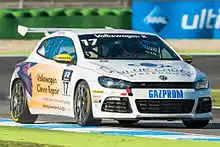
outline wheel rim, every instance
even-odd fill
[[[77,97],[75,102],[76,114],[76,118],[78,122],[82,122],[85,118],[87,114],[87,113],[86,109],[87,111],[88,95],[87,88],[83,86],[80,86],[77,91]]]
[[[23,113],[25,101],[24,100],[24,88],[22,84],[20,83],[18,83],[14,86],[13,93],[10,105],[11,105],[11,111],[13,115],[13,117],[17,118]]]

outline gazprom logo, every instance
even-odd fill
[[[183,93],[183,90],[148,90],[148,98],[172,98],[170,99],[175,98],[182,98],[184,97]]]
[[[151,13],[144,18],[144,22],[149,25],[152,29],[154,29],[155,32],[159,33],[168,23],[168,19],[161,8],[158,6],[157,6],[150,12]]]

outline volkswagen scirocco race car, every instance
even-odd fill
[[[30,28],[23,26],[18,26],[18,31],[23,37],[28,33],[45,33],[45,37],[42,38],[26,60],[17,64],[13,73],[10,84],[10,113],[13,120],[19,123],[34,123],[39,115],[47,114],[73,117],[79,125],[100,125],[102,119],[116,119],[121,125],[136,123],[140,120],[155,119],[173,120],[180,119],[186,127],[195,128],[199,128],[207,126],[212,118],[212,107],[210,89],[210,85],[205,74],[191,65],[192,58],[188,56],[181,56],[167,43],[162,38],[155,34],[141,32],[130,30],[108,28],[110,27],[94,29],[50,28]]]

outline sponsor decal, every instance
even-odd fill
[[[153,67],[161,68],[172,67],[171,65],[162,64],[158,63],[159,64],[149,63],[131,63],[133,64],[128,64],[128,66],[140,66]]]
[[[73,71],[71,70],[67,70],[66,68],[63,72],[62,77],[62,88],[63,86],[62,90],[62,94],[65,95],[69,95],[69,83],[70,83]]]
[[[145,17],[143,21],[148,25],[157,33],[161,32],[163,29],[168,23],[168,19],[166,15],[165,15],[163,11],[159,6],[155,6],[153,10],[150,13],[150,14]]]
[[[93,95],[93,98],[95,98],[99,99],[103,96],[99,95]]]
[[[95,46],[97,42],[97,39],[82,39],[81,42],[86,46]],[[92,50],[92,49],[91,48],[91,50]]]
[[[94,100],[93,98],[93,103],[101,103],[101,99],[99,99],[95,98]]]
[[[55,56],[54,59],[58,61],[70,61],[68,62],[72,61],[72,56],[71,56],[68,54],[59,54]]]
[[[94,34],[95,37],[100,38],[130,38],[128,39],[134,38],[138,38],[142,37],[139,35],[125,34]]]
[[[54,59],[59,60],[63,59],[66,60],[71,60],[71,57],[54,57]]]
[[[101,103],[101,99],[102,95],[93,95],[93,103]]]
[[[40,74],[37,74],[37,79],[39,82],[43,82],[48,83],[51,85],[52,85],[57,83],[57,79],[55,78],[48,77],[44,76],[44,73]]]
[[[31,66],[31,63],[27,63],[23,65],[25,66],[22,67],[22,72],[26,75],[28,76],[29,74],[28,75],[28,70]]]
[[[183,90],[148,90],[148,94],[147,94],[148,96],[146,97],[151,98],[184,98]]]
[[[63,81],[69,81],[70,77],[64,72],[65,71],[58,68],[54,68],[54,67],[50,65],[40,64],[36,64],[36,65],[30,68],[31,77],[33,85],[32,88],[32,98],[28,103],[28,104],[30,108],[43,109],[55,109],[63,111],[69,109],[70,109],[71,102],[68,100],[62,95],[63,89],[62,85]]]
[[[50,93],[52,96],[60,94],[59,93],[59,88],[57,87],[52,86],[53,84],[57,84],[57,80],[56,78],[44,76],[43,72],[42,74],[38,74],[37,72],[37,81],[39,82],[36,86],[36,88],[37,92],[42,93]],[[41,84],[42,83],[46,83],[50,85],[45,86],[45,84]]]
[[[156,74],[163,75],[175,75],[186,76],[190,77],[194,74],[189,71],[185,70],[182,68],[173,67],[172,65],[166,64],[165,65],[163,64],[145,63],[129,63],[128,66],[130,66],[129,69],[125,69],[116,71],[114,71],[111,69],[103,66],[99,68],[108,73],[123,74],[127,74],[132,77],[134,76],[141,75],[152,75]],[[130,68],[131,67],[133,68]]]
[[[147,63],[131,63],[133,64],[128,64],[128,66],[144,66],[153,67],[157,67],[158,65],[159,64]]]
[[[17,73],[18,76],[23,79],[26,85],[28,94],[31,96],[32,96],[32,81],[31,72],[30,74],[29,69],[35,65],[36,65],[36,63],[26,62],[22,62],[16,65]]]
[[[102,90],[94,90],[91,92],[98,94],[103,94],[105,92]]]
[[[60,90],[56,87],[57,88],[53,88],[50,86],[44,87],[39,84],[37,84],[37,92],[44,93],[50,93],[52,96],[57,95],[58,95],[59,91]]]
[[[127,93],[120,93],[121,96],[127,96]]]
[[[132,77],[138,75],[160,74],[167,75],[178,75],[191,77],[194,74],[181,68],[177,68],[170,66],[172,65],[166,64],[162,64],[146,63],[131,63],[133,64],[128,64],[128,66],[137,67],[130,70],[126,70],[118,71],[118,73],[123,74],[128,74]]]
[[[44,104],[41,106],[44,108],[57,110],[61,111],[65,111],[65,107],[59,106],[57,106]]]
[[[43,101],[53,102],[61,104],[65,104],[70,105],[71,104],[69,100],[58,99],[50,98],[43,98]]]

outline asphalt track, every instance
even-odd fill
[[[139,123],[131,126],[127,126],[128,128],[135,127],[135,128],[143,130],[143,129],[152,130],[165,131],[182,132],[200,134],[211,135],[215,135],[220,136],[220,110],[213,110],[214,118],[208,127],[204,129],[187,129],[182,125],[181,121],[173,121],[169,122],[165,121],[142,121]],[[7,100],[9,84],[11,75],[14,69],[15,64],[25,59],[25,57],[1,57],[0,60],[0,68],[1,66],[0,75],[0,119],[1,117],[5,118],[9,118],[9,109],[8,105],[9,101]],[[216,89],[219,88],[220,90],[220,70],[220,56],[193,56],[195,57],[192,64],[199,69],[207,74],[213,89],[214,88]],[[75,121],[71,118],[58,116],[40,116],[38,120],[42,121],[53,122],[61,122],[72,123]],[[102,125],[106,127],[121,127],[114,121],[110,120],[105,120],[103,124]]]

